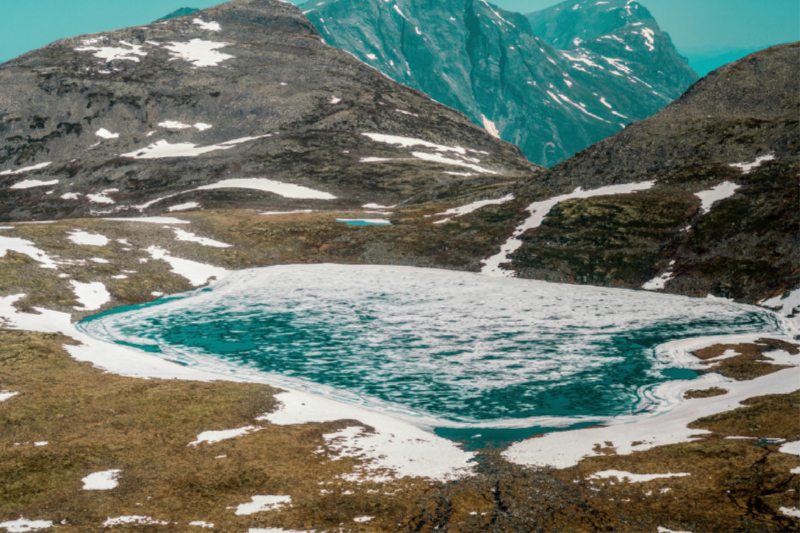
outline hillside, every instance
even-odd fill
[[[569,2],[573,25],[543,22],[558,28],[559,42],[524,16],[499,9],[482,0],[446,0],[433,4],[419,0],[337,0],[326,2],[310,1],[300,7],[330,45],[342,48],[401,83],[425,92],[434,99],[463,112],[474,122],[519,147],[531,161],[549,167],[634,122],[650,117],[682,93],[698,78],[642,5],[624,0]],[[556,10],[558,6],[539,15],[543,20]]]
[[[800,214],[797,182],[800,148],[798,121],[800,114],[800,43],[769,48],[719,69],[693,86],[686,94],[654,117],[633,125],[549,170],[540,180],[520,186],[519,194],[540,195],[548,188],[550,195],[568,193],[579,187],[589,190],[616,184],[655,181],[652,190],[622,197],[605,197],[565,202],[555,208],[539,230],[526,234],[512,265],[523,277],[639,288],[651,278],[664,277],[666,291],[697,296],[712,295],[755,303],[800,286]]]
[[[163,213],[176,206],[258,208],[350,208],[369,203],[392,205],[408,201],[426,191],[441,191],[474,183],[508,182],[539,172],[514,146],[495,139],[457,112],[391,80],[342,51],[325,45],[317,31],[294,5],[276,0],[252,0],[226,3],[192,15],[138,27],[59,41],[0,65],[0,190],[0,220],[41,220],[95,216],[125,216]]]

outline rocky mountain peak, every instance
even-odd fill
[[[398,81],[422,91],[441,102],[465,113],[474,123],[483,126],[487,131],[519,146],[532,162],[550,166],[618,131],[630,123],[650,116],[679,96],[697,77],[642,8],[615,0],[608,23],[591,26],[600,6],[579,1],[572,17],[585,20],[559,26],[556,16],[553,23],[564,43],[573,43],[562,50],[543,39],[525,16],[505,11],[483,0],[428,2],[421,0],[335,0],[321,3],[313,0],[300,7],[330,45],[344,49]],[[621,21],[615,11],[626,13]]]
[[[656,21],[647,8],[634,0],[608,0],[604,1],[590,0],[568,0],[549,8],[527,15],[535,34],[550,45],[560,49],[577,48],[584,42],[610,35],[628,26],[638,25],[645,29],[661,31]]]

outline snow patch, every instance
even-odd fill
[[[0,172],[0,176],[15,175],[27,172],[43,169],[52,164],[52,162],[46,162],[27,167],[25,167],[15,170],[8,170]]]
[[[781,507],[780,506],[779,511],[786,516],[787,516],[800,519],[800,509],[796,508]]]
[[[0,402],[3,402],[19,394],[19,392],[13,392],[9,391],[5,390],[7,391],[0,391]]]
[[[17,183],[11,186],[10,189],[26,189],[43,186],[56,185],[60,181],[56,180],[45,181],[37,180],[26,180]]]
[[[341,98],[339,98],[335,96],[331,96],[328,100],[328,103],[332,105],[334,105],[338,104],[342,101]]]
[[[264,178],[244,178],[238,179],[225,180],[214,184],[203,186],[192,190],[210,190],[228,188],[239,188],[257,190],[273,193],[286,198],[301,199],[333,200],[337,198],[332,194],[293,184],[289,184]]]
[[[197,236],[195,234],[176,228],[172,228],[176,235],[176,240],[198,243],[205,246],[220,248],[230,248],[232,245],[211,239]]]
[[[483,174],[498,174],[497,172],[484,168],[474,164],[463,162],[465,161],[444,157],[438,154],[431,154],[419,152],[412,152],[411,155],[424,161],[439,163],[448,165],[459,166],[469,168]]]
[[[240,504],[237,508],[235,514],[238,515],[251,515],[259,512],[280,510],[288,505],[291,506],[291,496],[278,496],[268,495],[266,496],[253,496],[251,502],[249,503]]]
[[[201,286],[208,282],[211,278],[222,279],[230,273],[226,269],[172,256],[168,251],[156,246],[151,246],[146,250],[154,260],[163,260],[170,264],[172,271],[176,274],[186,278],[193,286]]]
[[[257,418],[278,425],[289,425],[349,419],[357,420],[373,428],[375,432],[368,432],[362,427],[354,426],[324,436],[327,447],[343,456],[361,457],[366,460],[357,469],[356,479],[382,479],[409,476],[444,480],[453,479],[472,470],[471,461],[476,454],[461,450],[456,443],[438,436],[412,423],[384,415],[380,413],[351,403],[335,402],[313,393],[297,391],[287,391],[276,396],[282,404],[278,410]]]
[[[111,296],[102,282],[98,282],[82,283],[71,279],[72,287],[77,299],[81,306],[76,306],[75,309],[82,310],[96,310],[100,308],[111,300]]]
[[[121,470],[116,469],[93,473],[83,478],[82,477],[83,486],[83,490],[110,490],[116,488],[119,484],[117,479]]]
[[[57,266],[54,260],[45,252],[35,247],[33,242],[24,239],[7,237],[0,236],[0,258],[4,257],[9,250],[18,253],[26,255],[40,263],[42,268],[47,268],[56,269]]]
[[[209,22],[205,22],[200,18],[195,18],[192,22],[196,25],[198,25],[202,30],[217,32],[221,31],[221,27],[219,23],[213,21]]]
[[[748,174],[765,162],[774,160],[776,159],[773,153],[756,158],[756,160],[750,163],[741,163],[731,164],[728,166],[739,168],[743,174],[747,175]]]
[[[445,216],[452,215],[457,217],[471,213],[486,206],[493,205],[499,205],[510,201],[515,198],[513,193],[498,199],[482,200],[458,207],[449,209],[443,212],[432,216]]]
[[[187,446],[191,446],[195,447],[202,443],[213,444],[225,440],[249,434],[249,433],[261,430],[261,427],[249,426],[243,428],[217,431],[209,431],[203,432],[197,435],[197,440],[189,443]]]
[[[12,521],[8,521],[0,523],[0,528],[5,528],[8,533],[24,533],[53,527],[53,522],[44,520],[30,520],[20,517],[19,519]]]
[[[605,471],[598,472],[590,476],[586,479],[602,479],[615,478],[620,481],[626,481],[632,483],[637,483],[646,482],[657,479],[689,476],[692,474],[686,473],[649,474],[633,474],[628,472],[615,470],[607,470]]]
[[[174,42],[163,43],[162,46],[171,52],[172,59],[182,59],[194,65],[195,68],[202,67],[218,66],[222,62],[228,59],[234,58],[234,56],[222,53],[216,50],[230,45],[230,43],[205,41],[201,39],[192,39],[191,41],[182,43]]]
[[[124,60],[136,62],[140,62],[140,57],[147,56],[147,52],[142,51],[143,46],[120,41],[120,44],[128,48],[110,47],[101,47],[85,46],[80,48],[76,48],[75,51],[84,52],[94,52],[94,57],[104,60],[106,62],[117,60]]]
[[[107,189],[98,194],[87,194],[86,196],[91,202],[101,204],[115,204],[116,202],[111,198],[107,196],[111,193],[118,192],[118,189],[114,188],[110,189]]]
[[[189,224],[190,221],[183,220],[172,217],[157,217],[141,217],[119,218],[105,218],[102,220],[121,222],[139,222],[163,224]]]
[[[694,194],[701,200],[701,211],[703,215],[710,212],[712,205],[717,202],[728,198],[734,195],[736,190],[741,186],[732,182],[726,181],[708,190],[698,192]]]
[[[800,441],[794,441],[790,442],[787,442],[782,445],[779,450],[779,452],[793,455],[800,456]]]
[[[100,128],[95,134],[97,136],[102,138],[107,139],[119,138],[120,134],[118,133],[113,133],[108,130],[104,128]]]
[[[208,124],[202,123],[198,123],[191,125],[185,124],[178,121],[166,121],[158,123],[158,126],[168,129],[178,129],[178,130],[194,128],[200,131],[204,131],[213,127],[213,126]]]
[[[101,234],[91,233],[79,230],[76,230],[68,234],[68,239],[74,243],[79,245],[100,246],[108,245],[109,239]]]
[[[495,123],[482,114],[481,116],[484,127],[489,134],[496,138],[500,139],[500,134],[497,128]]]
[[[192,143],[179,143],[171,144],[164,140],[160,140],[154,143],[130,153],[120,154],[121,157],[130,157],[136,159],[151,159],[181,157],[195,157],[210,152],[221,150],[226,150],[232,148],[236,145],[272,136],[271,134],[254,137],[248,137],[237,139],[203,147]]]
[[[200,207],[200,204],[197,202],[188,202],[186,203],[180,204],[169,207],[168,210],[170,212],[187,211],[186,210],[196,209]]]
[[[674,277],[674,273],[672,272],[672,268],[675,262],[673,259],[670,264],[667,270],[659,276],[656,277],[645,283],[641,288],[645,290],[653,291],[658,290],[664,290],[666,283]]]
[[[194,522],[189,522],[189,525],[199,527],[212,529],[214,528],[214,524],[203,521],[192,521]]]
[[[102,523],[103,527],[111,527],[117,525],[127,524],[148,525],[168,525],[168,522],[155,520],[147,516],[142,516],[135,515],[131,516],[122,516],[115,518],[106,518],[108,519]]]

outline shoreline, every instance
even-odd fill
[[[245,373],[235,372],[243,367],[209,358],[209,367],[187,366],[137,349],[98,339],[89,335],[70,320],[69,314],[41,309],[41,315],[18,313],[12,305],[20,295],[0,298],[0,315],[15,321],[16,329],[46,332],[59,332],[84,344],[64,347],[76,361],[88,362],[105,371],[129,377],[270,384],[287,390],[276,396],[283,406],[278,411],[264,415],[258,419],[279,425],[351,419],[373,427],[378,437],[357,433],[345,435],[347,443],[340,448],[356,447],[369,449],[372,461],[382,470],[395,468],[397,472],[443,480],[474,473],[468,465],[476,456],[475,452],[465,450],[461,441],[437,435],[436,429],[505,430],[540,428],[556,430],[545,433],[544,438],[509,441],[504,456],[513,462],[524,465],[566,467],[594,454],[587,443],[566,463],[558,450],[580,430],[581,441],[593,441],[601,434],[622,432],[639,435],[639,429],[648,427],[656,419],[664,421],[675,411],[685,412],[688,404],[697,405],[698,399],[688,400],[682,396],[689,389],[719,386],[733,387],[737,382],[710,371],[694,380],[675,380],[639,388],[640,404],[646,402],[655,409],[640,414],[610,417],[540,417],[484,423],[448,423],[427,415],[414,416],[410,410],[387,407],[368,399],[330,388],[330,394],[320,393],[323,387],[318,385],[316,390],[304,390],[285,381],[274,382],[269,374],[251,368]],[[657,347],[657,360],[669,356],[673,366],[700,369],[703,362],[690,351],[717,344],[754,341],[765,336],[790,339],[790,329],[785,335],[763,334],[742,334],[699,337],[667,342]],[[773,392],[773,382],[792,370],[800,378],[796,367],[757,378],[758,385],[745,388],[750,396]],[[410,470],[405,469],[409,460],[426,465],[425,456],[438,456],[437,464]],[[732,409],[732,403],[723,399],[713,411],[705,410],[695,418]],[[675,432],[697,434],[679,424],[692,421],[677,417]],[[528,443],[535,441],[536,458],[519,451]],[[683,439],[663,441],[656,438],[651,446],[687,441]],[[421,442],[429,448],[424,451],[409,452]],[[592,428],[568,429],[572,425],[593,424]],[[551,441],[551,445],[541,449],[540,444]],[[647,448],[628,449],[627,454]],[[785,325],[792,321],[781,318]]]

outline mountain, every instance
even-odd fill
[[[512,266],[523,277],[637,288],[657,277],[663,281],[648,285],[671,292],[696,296],[716,295],[756,304],[800,286],[800,202],[797,177],[800,172],[800,133],[797,126],[800,106],[800,43],[772,47],[721,68],[695,84],[688,92],[657,115],[633,125],[552,168],[540,178],[520,185],[516,194],[542,198],[571,192],[578,187],[590,190],[617,184],[655,182],[651,189],[634,194],[569,200],[556,206],[540,228],[522,235],[523,246],[513,256]]]
[[[497,8],[482,0],[445,0],[434,3],[421,0],[337,0],[322,2],[311,0],[300,7],[330,45],[344,49],[399,82],[422,91],[438,101],[464,112],[471,120],[519,147],[531,161],[549,167],[634,122],[651,116],[685,91],[698,78],[642,5],[625,0],[597,1],[584,0],[570,3],[570,26],[556,15],[565,9],[564,4],[531,16],[534,24],[524,16]],[[537,30],[539,23],[553,24],[558,37]]]
[[[159,19],[156,22],[164,21],[173,18],[181,17],[191,15],[201,10],[196,8],[186,7],[182,7]]]
[[[356,207],[368,203],[393,205],[434,189],[440,190],[472,181],[505,182],[540,171],[513,146],[489,135],[459,113],[393,81],[343,51],[328,46],[296,6],[277,0],[253,0],[226,3],[192,15],[143,26],[59,41],[0,65],[0,186],[3,190],[0,221],[162,213],[176,205],[199,204],[203,207],[280,208]],[[220,180],[253,180],[220,189]]]

